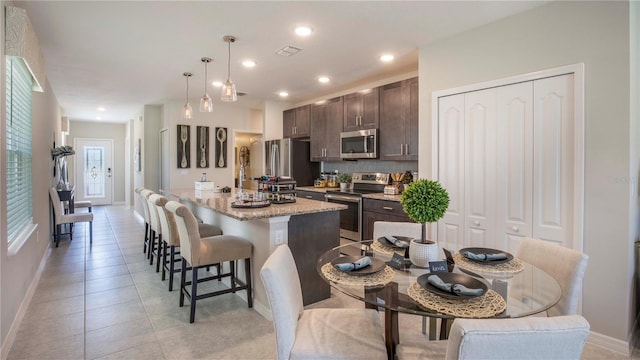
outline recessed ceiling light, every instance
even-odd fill
[[[213,84],[214,87],[220,87],[224,84],[220,81],[214,81]]]
[[[300,26],[295,28],[295,33],[299,36],[308,36],[312,33],[312,29],[310,27],[304,26]]]
[[[325,76],[321,76],[317,78],[320,83],[328,83],[330,81],[329,77]]]
[[[98,107],[97,110],[103,112],[107,110],[105,108],[101,106],[102,107]]]
[[[252,60],[245,60],[242,62],[243,66],[244,66],[248,68],[252,68],[256,66],[256,62]]]
[[[96,120],[102,120],[102,117],[96,117]]]
[[[394,60],[394,56],[390,54],[384,54],[379,57],[380,61],[385,62],[390,62]]]
[[[288,97],[289,94],[286,92],[285,91],[281,91],[279,94],[280,97]]]

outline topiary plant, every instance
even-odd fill
[[[404,212],[408,215],[411,220],[422,224],[422,237],[421,242],[426,242],[426,223],[435,222],[442,218],[448,207],[449,203],[449,196],[447,190],[443,188],[439,182],[426,179],[420,179],[410,184],[404,191],[401,196],[401,202]]]

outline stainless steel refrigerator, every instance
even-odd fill
[[[265,141],[265,154],[266,158],[265,175],[272,176],[287,176],[295,179],[297,186],[312,186],[315,179],[319,178],[320,168],[320,162],[310,162],[310,143],[307,141],[302,141],[285,138],[286,139],[272,140]]]

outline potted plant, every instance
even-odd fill
[[[336,180],[340,185],[340,190],[342,191],[346,191],[352,179],[352,175],[349,173],[339,173]]]
[[[438,248],[435,242],[427,240],[427,223],[436,222],[442,218],[449,205],[449,196],[447,191],[443,188],[439,182],[426,179],[421,179],[413,182],[405,189],[401,196],[401,202],[404,212],[408,215],[411,220],[422,224],[421,239],[414,239],[411,243],[409,251],[409,255],[412,262],[417,266],[426,267],[429,261],[434,261],[438,259]]]

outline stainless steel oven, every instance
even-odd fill
[[[389,174],[381,173],[353,173],[352,176],[353,189],[346,191],[327,191],[325,198],[326,201],[346,205],[347,209],[340,211],[340,228],[341,244],[345,244],[348,241],[354,241],[359,242],[363,240],[362,236],[363,232],[363,221],[362,216],[363,194],[376,193],[383,193],[384,187],[389,181]]]

